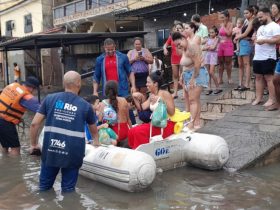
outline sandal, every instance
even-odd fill
[[[224,91],[220,89],[218,89],[214,91],[214,94],[218,94]]]
[[[207,93],[206,91],[206,95],[209,95],[213,93],[212,89],[211,91],[210,89]]]
[[[241,88],[241,86],[239,85],[235,88],[233,89],[236,90],[240,90]]]

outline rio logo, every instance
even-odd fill
[[[60,109],[62,109],[70,111],[77,111],[77,106],[73,106],[72,104],[64,103],[63,101],[59,100],[57,102],[56,100],[55,107],[55,108]]]
[[[169,148],[163,148],[165,147],[161,148],[157,148],[155,151],[155,155],[158,156],[156,157],[166,155],[170,153],[170,152]]]

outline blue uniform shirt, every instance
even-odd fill
[[[70,92],[62,92],[49,95],[44,100],[39,110],[40,113],[46,116],[44,131],[44,139],[42,151],[42,160],[47,166],[65,168],[77,168],[81,167],[85,150],[85,144],[84,123],[90,124],[94,124],[96,118],[94,113],[90,104],[80,97]]]

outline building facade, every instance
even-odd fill
[[[20,1],[15,1],[11,4],[8,5],[0,11],[0,15],[1,35],[14,39],[23,37],[35,34],[48,32],[49,30],[53,28],[53,16],[52,10],[53,6],[49,0],[22,0]],[[13,82],[13,63],[16,62],[21,70],[21,80],[25,80],[26,77],[31,75],[38,76],[42,80],[42,84],[44,85],[51,80],[50,76],[54,75],[53,71],[56,72],[55,76],[61,77],[61,68],[59,64],[57,49],[45,49],[39,52],[40,59],[40,64],[39,75],[37,75],[35,68],[36,65],[35,60],[36,55],[34,50],[24,50],[8,51],[6,59],[4,54],[4,61],[8,61],[8,76],[5,69],[5,72],[4,76],[9,78],[9,82]],[[50,61],[52,63],[55,69],[50,69]],[[4,68],[7,66],[4,64]]]

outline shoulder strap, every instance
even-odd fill
[[[103,98],[102,103],[103,103],[107,106],[110,104],[104,99]]]

